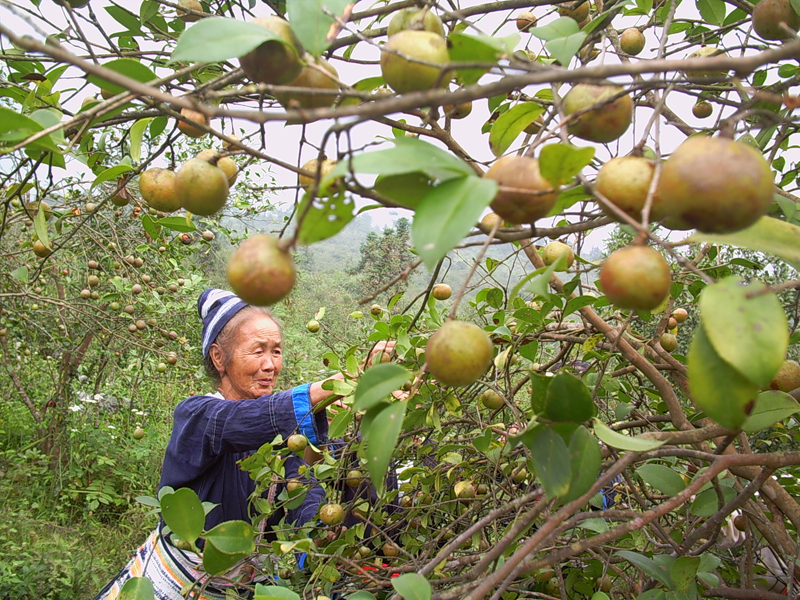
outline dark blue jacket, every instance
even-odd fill
[[[308,383],[293,389],[254,399],[234,401],[211,396],[193,396],[179,403],[175,409],[172,433],[166,450],[159,487],[170,486],[175,489],[186,487],[193,489],[201,500],[219,504],[206,517],[207,531],[223,521],[238,520],[251,521],[253,515],[248,510],[248,497],[255,491],[255,482],[236,463],[266,443],[272,442],[279,433],[285,439],[293,433],[302,432],[313,445],[327,442],[328,423],[325,410],[312,415]],[[302,506],[288,512],[287,521],[300,525],[312,520],[325,497],[324,491],[318,484],[310,487]],[[304,464],[302,458],[292,454],[285,459],[286,479],[297,478],[299,467]]]

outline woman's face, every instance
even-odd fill
[[[221,374],[220,390],[226,399],[237,400],[256,398],[273,393],[277,378],[283,366],[281,333],[273,320],[264,315],[257,315],[247,320],[238,327],[238,331],[232,346],[231,358],[228,364],[219,370]]]

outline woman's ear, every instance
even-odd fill
[[[215,343],[210,347],[209,351],[209,355],[211,359],[213,364],[220,376],[223,376],[225,369],[224,364],[225,362],[223,353],[220,347]]]

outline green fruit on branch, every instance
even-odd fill
[[[671,353],[676,350],[678,346],[678,342],[677,338],[674,334],[670,333],[663,333],[660,337],[659,342],[661,346],[666,352]]]
[[[41,258],[46,258],[52,253],[52,249],[44,244],[43,242],[37,239],[33,243],[32,248],[35,255]]]
[[[206,135],[206,131],[194,124],[179,119],[177,126],[180,131],[186,136],[194,138],[199,138]],[[183,108],[180,112],[181,116],[188,120],[207,126],[209,125],[208,117],[204,114],[191,109]]]
[[[179,0],[178,3],[177,14],[178,18],[187,23],[195,22],[201,19],[201,16],[187,12],[187,9],[198,12],[203,12],[203,7],[199,0]]]
[[[437,15],[427,8],[423,9],[413,7],[404,9],[394,14],[388,25],[387,34],[390,37],[402,31],[411,29],[416,30],[424,30],[435,34],[441,37],[445,37],[445,32],[443,24],[441,20]]]
[[[566,95],[564,99],[564,113],[568,116],[579,111],[588,110],[575,119],[571,120],[568,126],[568,132],[580,138],[594,142],[605,143],[613,141],[621,137],[627,130],[632,120],[633,112],[633,102],[629,94],[625,94],[610,100],[624,91],[620,86],[612,85],[576,84]],[[599,107],[586,110],[595,105]]]
[[[624,30],[620,37],[620,46],[624,52],[632,56],[635,56],[641,53],[645,46],[646,40],[644,34],[639,29],[633,28]]]
[[[384,79],[389,86],[400,94],[431,89],[435,86],[442,88],[447,86],[451,78],[451,73],[443,72],[441,67],[449,62],[449,55],[445,39],[438,34],[426,31],[404,30],[391,36],[381,53],[381,71]]]
[[[448,284],[444,283],[439,283],[433,286],[432,293],[433,297],[437,300],[442,301],[446,300],[450,298],[452,294],[452,289]]]
[[[574,7],[574,3],[569,3],[559,6],[558,11],[559,15],[563,17],[567,17],[571,18],[580,24],[589,17],[590,7],[588,0]]]
[[[280,238],[264,235],[255,235],[243,242],[230,258],[227,269],[228,280],[234,292],[247,303],[258,305],[269,305],[278,302],[290,293],[295,284],[296,276],[294,261],[291,254],[280,246]]]
[[[287,446],[290,451],[295,453],[299,453],[304,451],[308,445],[308,440],[305,435],[299,434],[292,434],[287,440]]]
[[[566,256],[565,264],[561,267],[556,269],[556,271],[566,271],[573,265],[575,258],[572,248],[568,245],[557,240],[546,245],[542,252],[542,259],[546,265],[553,265],[562,255]]]
[[[316,59],[309,57],[307,64],[296,78],[286,84],[287,86],[312,89],[316,91],[329,90],[333,93],[325,94],[302,92],[275,92],[275,97],[285,109],[291,109],[302,108],[307,109],[331,107],[337,99],[340,86],[338,72],[329,62],[322,58]]]
[[[754,31],[763,38],[769,40],[785,40],[795,37],[791,31],[796,32],[800,26],[800,17],[792,6],[790,0],[760,0],[755,6],[752,13],[752,22]]]
[[[235,161],[230,156],[220,156],[217,151],[211,149],[207,149],[200,152],[195,158],[201,159],[214,164],[224,172],[227,177],[229,186],[233,186],[237,179],[239,169]]]
[[[361,485],[364,480],[364,475],[360,470],[355,469],[348,471],[346,477],[346,483],[349,487],[353,488],[357,488]]]
[[[100,281],[100,280],[97,276],[93,275],[92,275],[87,278],[88,285],[91,287],[95,287],[99,285]]]
[[[658,186],[659,213],[685,223],[703,232],[712,233],[728,233],[746,228],[766,214],[772,202],[774,189],[772,172],[769,164],[758,151],[747,145],[722,137],[693,136],[683,142],[663,165]]]
[[[693,105],[692,110],[693,115],[697,118],[706,118],[710,117],[713,113],[713,107],[710,102],[703,101],[699,101]]]
[[[687,310],[683,308],[677,308],[672,311],[672,316],[678,323],[682,323],[686,321],[689,316]]]
[[[783,392],[790,392],[800,387],[800,364],[793,360],[785,360],[781,365],[778,371],[770,383],[770,388],[774,390],[779,390]]]
[[[597,589],[605,593],[610,592],[612,587],[613,583],[610,577],[606,575],[602,577],[597,578],[596,583]]]
[[[41,208],[46,220],[50,220],[53,215],[51,206],[47,202],[41,201],[34,201],[24,205],[24,211],[30,219],[34,219]]]
[[[399,555],[400,550],[398,546],[392,542],[386,542],[381,548],[383,556],[390,557],[395,557]]]
[[[311,159],[302,165],[301,170],[313,174],[310,176],[299,173],[298,178],[299,185],[308,192],[312,187],[314,183],[314,178],[319,168],[320,174],[320,182],[326,178],[333,170],[337,166],[337,161],[332,159],[324,159],[320,168],[318,159]],[[329,186],[332,191],[338,185],[339,179],[335,179]]]
[[[265,42],[249,53],[239,58],[240,65],[247,77],[255,83],[263,83],[279,85],[285,85],[300,75],[303,67],[301,60],[303,53],[302,46],[285,20],[275,16],[258,17],[251,22],[265,28],[276,34],[282,41],[272,40]]]
[[[139,189],[143,199],[150,207],[158,211],[165,212],[173,212],[177,210],[182,206],[177,198],[175,190],[176,173],[171,170],[155,167],[142,172],[139,181]]]
[[[547,215],[557,201],[558,193],[550,183],[541,176],[538,160],[524,156],[506,156],[497,160],[486,173],[484,177],[495,180],[498,184],[498,191],[491,204],[492,210],[505,220],[515,224],[531,223]]]
[[[320,329],[320,325],[319,321],[315,320],[310,320],[307,324],[307,330],[312,333],[317,333]]]
[[[505,404],[503,397],[493,390],[487,388],[481,395],[480,400],[483,406],[491,410],[497,410],[503,407]]]
[[[493,357],[493,344],[485,331],[476,325],[461,321],[448,321],[437,330],[427,343],[426,352],[428,370],[442,385],[457,386],[466,386],[478,380],[490,365]]]
[[[136,427],[133,433],[133,437],[138,440],[142,439],[145,435],[145,431],[144,429],[140,427]]]
[[[619,208],[637,221],[641,220],[641,211],[644,207],[654,172],[654,162],[642,157],[626,156],[611,159],[602,166],[598,172],[595,184],[595,190]],[[597,201],[604,214],[616,220],[621,221],[604,203]],[[652,204],[656,204],[656,198]]]
[[[606,260],[601,268],[600,279],[602,289],[611,303],[619,308],[641,310],[652,310],[661,304],[669,292],[671,281],[669,265],[661,254],[655,250],[646,246],[632,245],[613,252]]]
[[[727,71],[686,71],[685,74],[687,78],[694,82],[705,83],[714,82],[725,78],[727,75]],[[703,46],[687,56],[688,59],[703,58],[707,58],[726,55],[723,51],[715,47]]]
[[[468,101],[457,105],[447,104],[442,106],[443,113],[452,119],[458,120],[466,118],[472,111],[472,101]]]
[[[329,503],[320,508],[320,519],[325,525],[332,526],[337,525],[343,521],[344,517],[344,511],[341,505],[333,503]]]
[[[183,164],[177,173],[175,185],[175,194],[182,207],[195,214],[207,216],[214,214],[222,208],[227,200],[229,191],[228,177],[222,169],[208,161],[200,158],[194,158]]]
[[[128,205],[131,199],[131,195],[129,191],[128,193],[127,187],[124,186],[111,196],[110,200],[115,206],[122,207]]]
[[[537,21],[537,17],[533,13],[529,11],[524,11],[526,12],[519,13],[516,18],[516,26],[519,31],[526,32],[535,26]]]
[[[503,228],[503,218],[496,213],[490,212],[482,217],[480,224],[484,227],[490,230],[493,229],[499,222],[499,228]]]
[[[454,486],[454,490],[455,494],[458,499],[470,499],[475,498],[476,494],[476,490],[474,485],[469,481],[457,481]]]
[[[82,289],[79,294],[81,298],[86,300],[90,299],[91,295],[91,291],[88,289]]]
[[[295,479],[291,479],[287,481],[286,487],[288,492],[293,492],[305,486],[300,480]]]

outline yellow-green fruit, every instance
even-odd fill
[[[498,213],[490,212],[482,217],[480,223],[485,227],[490,230],[494,228],[498,222],[501,229],[503,225],[503,219]]]
[[[384,556],[389,557],[395,557],[399,555],[399,547],[395,544],[391,542],[386,542],[381,549]]]
[[[93,275],[92,275],[87,278],[87,281],[90,287],[95,287],[100,284],[100,280],[97,276]]]
[[[364,476],[362,472],[358,470],[354,469],[347,472],[346,483],[349,487],[353,488],[357,488],[361,485],[364,480]]]
[[[229,156],[219,157],[219,153],[211,149],[207,149],[200,152],[196,157],[211,163],[217,158],[215,165],[227,175],[229,186],[233,186],[238,176],[238,166],[234,160]]]
[[[669,292],[671,277],[669,265],[661,254],[652,248],[636,245],[623,248],[612,253],[606,260],[601,268],[600,279],[603,291],[611,303],[620,308],[642,310],[652,310],[661,304]]]
[[[519,31],[527,32],[536,25],[537,18],[532,12],[526,11],[517,15],[516,20],[516,26]]]
[[[138,440],[142,439],[145,435],[145,431],[142,427],[138,427],[134,430],[133,435],[133,437]]]
[[[331,107],[336,100],[340,86],[337,70],[327,61],[321,58],[317,59],[309,58],[308,64],[304,66],[300,74],[286,85],[293,87],[310,88],[317,91],[324,90],[332,90],[331,94],[315,94],[300,92],[275,92],[275,97],[286,109],[299,108],[311,109]]]
[[[786,40],[794,37],[792,33],[786,30],[785,26],[796,32],[800,27],[800,16],[796,13],[789,0],[760,0],[753,9],[752,18],[753,28],[758,35],[767,40]]]
[[[170,170],[155,167],[147,170],[141,174],[139,181],[139,187],[142,197],[149,206],[157,211],[166,212],[173,212],[177,210],[182,206],[177,198],[175,187],[176,179],[176,173]]]
[[[291,479],[287,481],[286,487],[287,491],[291,493],[299,489],[305,485],[299,480],[295,479]]]
[[[290,293],[295,283],[296,273],[293,258],[289,252],[279,247],[279,238],[265,235],[256,235],[243,242],[230,258],[227,270],[228,280],[235,293],[247,303],[258,305],[268,305],[278,302]]]
[[[205,136],[207,132],[194,124],[179,120],[178,123],[178,129],[183,133],[189,137],[198,138]],[[180,111],[181,116],[187,119],[208,126],[208,118],[203,113],[185,108]]]
[[[699,101],[692,106],[692,111],[693,115],[697,118],[706,118],[710,117],[713,113],[713,106],[709,102],[703,101]]]
[[[481,394],[480,400],[483,406],[491,410],[497,410],[503,407],[505,403],[502,396],[493,390],[487,389]]]
[[[660,336],[659,342],[663,349],[669,353],[673,352],[677,349],[678,343],[677,337],[673,334],[669,333],[665,333]]]
[[[561,267],[556,269],[558,271],[566,271],[573,265],[575,257],[573,251],[569,245],[558,241],[554,241],[546,245],[542,253],[542,258],[545,264],[549,266],[555,263],[562,255],[566,256],[565,262]]]
[[[35,240],[32,247],[34,254],[41,258],[46,258],[52,253],[52,249],[39,240]]]
[[[181,20],[188,23],[200,20],[202,17],[188,12],[183,9],[188,9],[199,12],[203,12],[203,8],[199,0],[179,0],[178,2],[177,15]]]
[[[525,156],[506,156],[497,160],[485,174],[486,178],[495,180],[498,184],[498,191],[491,204],[492,210],[504,219],[514,224],[531,223],[547,215],[555,204],[558,194],[552,185],[541,176],[538,160]]]
[[[611,159],[600,168],[595,183],[596,191],[613,203],[620,209],[636,220],[641,220],[641,211],[644,206],[652,180],[655,166],[652,160],[642,157],[626,156]],[[604,214],[619,221],[612,211],[606,207],[603,203],[599,203]],[[653,210],[657,201],[654,197]]]
[[[646,41],[644,34],[639,29],[633,28],[628,28],[620,35],[620,45],[623,51],[632,56],[638,55],[644,49]]]
[[[427,365],[430,372],[441,384],[453,386],[466,386],[478,380],[490,365],[493,357],[493,344],[485,331],[476,325],[461,321],[448,321],[431,337],[426,346]]]
[[[441,68],[432,65],[443,65],[449,62],[447,43],[441,35],[427,31],[405,30],[391,36],[381,54],[381,72],[387,84],[398,93],[405,93],[430,89],[435,86],[446,87],[451,79],[450,73],[443,73]],[[428,65],[413,61],[420,61],[433,64]]]
[[[518,467],[512,471],[511,478],[514,483],[521,483],[525,481],[528,477],[528,471],[523,467]]]
[[[588,1],[586,1],[574,8],[570,8],[573,3],[568,3],[565,5],[561,5],[558,9],[559,15],[563,17],[569,17],[580,23],[588,18],[590,9],[590,5]]]
[[[287,446],[289,450],[295,453],[303,452],[308,445],[308,440],[305,435],[299,434],[292,434],[287,440]]]
[[[597,589],[605,593],[610,592],[613,583],[610,577],[604,576],[605,577],[597,578],[596,583]]]
[[[298,175],[298,180],[301,187],[306,191],[310,190],[314,183],[314,176],[317,172],[319,163],[318,159],[311,159],[302,165],[302,170],[312,174],[312,176],[303,175],[303,174]],[[332,159],[324,159],[320,168],[320,182],[324,180],[333,170],[337,166],[337,161]],[[329,188],[334,188],[339,180],[337,179],[329,185]]]
[[[77,8],[81,8],[87,6],[90,0],[57,0],[57,3],[63,5],[68,5],[73,9]]]
[[[476,494],[476,490],[474,486],[471,482],[467,481],[457,481],[454,486],[454,491],[457,498],[462,499],[470,499],[475,498]]]
[[[182,207],[195,214],[207,216],[216,213],[225,205],[229,191],[228,178],[223,170],[203,159],[194,158],[183,164],[177,173],[175,184],[175,194]]]
[[[695,82],[711,82],[723,79],[727,76],[727,71],[686,71],[685,74],[687,78]],[[707,46],[703,46],[687,56],[688,59],[715,57],[726,54],[717,48]]]
[[[688,318],[688,312],[683,308],[677,308],[672,311],[672,315],[678,323],[684,323]]]
[[[320,325],[319,321],[315,320],[310,320],[307,324],[307,330],[312,333],[317,333],[320,329]]]
[[[401,31],[412,29],[428,31],[445,38],[445,32],[443,24],[440,18],[430,10],[411,7],[404,9],[396,13],[389,22],[387,33],[390,37]]]
[[[576,84],[566,95],[564,99],[564,111],[567,116],[602,102],[602,106],[589,110],[570,122],[568,129],[569,133],[585,140],[602,143],[614,141],[623,135],[627,130],[632,120],[633,112],[633,102],[629,94],[625,94],[609,102],[607,100],[624,91],[620,86],[611,85]]]
[[[334,503],[330,503],[321,507],[320,512],[320,520],[326,525],[332,526],[341,523],[344,517],[344,512],[342,506]]]
[[[35,201],[29,203],[24,206],[24,209],[30,219],[34,219],[38,213],[40,208],[44,215],[46,220],[50,220],[53,216],[52,212],[52,208],[47,202],[41,201]]]
[[[443,283],[439,283],[433,286],[432,293],[433,297],[437,300],[441,301],[449,299],[452,295],[452,291],[451,287],[447,284]]]
[[[249,53],[239,59],[240,64],[246,76],[253,82],[280,85],[286,85],[301,73],[303,65],[300,58],[303,53],[301,45],[292,31],[288,22],[276,16],[268,16],[254,19],[252,23],[265,27],[280,37],[285,43],[277,41],[269,41],[265,42]]]
[[[131,196],[126,187],[123,187],[112,196],[111,196],[110,200],[115,206],[122,207],[126,206],[131,201]]]
[[[770,389],[778,390],[789,393],[800,386],[800,364],[793,360],[785,360],[770,383]]]
[[[442,109],[445,115],[453,119],[457,120],[466,118],[472,111],[472,101],[468,101],[457,105],[447,104],[442,106]]]
[[[658,186],[659,212],[683,222],[703,232],[712,233],[729,233],[746,228],[766,214],[772,202],[774,189],[772,172],[769,165],[760,152],[747,145],[725,138],[718,137],[692,136],[683,142],[663,165]]]

